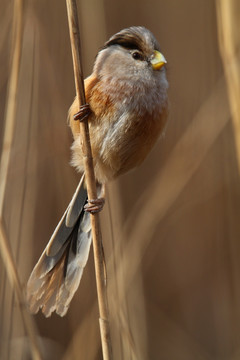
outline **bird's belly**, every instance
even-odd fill
[[[101,173],[106,175],[108,180],[116,177],[121,174],[125,173],[135,167],[141,164],[155,143],[163,127],[163,125],[160,118],[155,119],[151,116],[145,116],[142,118],[134,119],[128,118],[126,122],[122,124],[121,123],[117,123],[110,127],[102,140],[100,149],[97,156],[98,158],[96,169],[96,176],[98,176],[98,170],[102,169]]]
[[[95,174],[97,181],[103,183],[115,178],[119,175],[127,172],[142,163],[145,158],[154,145],[165,125],[166,121],[166,117],[159,113],[154,117],[147,114],[139,118],[126,116],[111,122],[102,121],[96,122],[90,122],[90,135]],[[72,147],[73,152],[72,163],[80,172],[84,172],[83,156],[79,136],[77,136]]]

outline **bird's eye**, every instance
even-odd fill
[[[137,51],[134,51],[132,54],[133,59],[138,60],[143,60],[143,55]]]

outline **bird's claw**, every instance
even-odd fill
[[[98,198],[96,199],[88,200],[88,202],[84,207],[84,211],[91,212],[89,213],[94,214],[100,212],[102,210],[105,203],[105,199],[103,198]]]
[[[85,119],[89,117],[92,111],[89,104],[87,103],[85,104],[80,106],[80,110],[73,116],[74,120],[79,120],[81,122],[85,120]]]

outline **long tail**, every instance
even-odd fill
[[[65,315],[68,309],[70,303],[79,285],[85,265],[88,259],[91,242],[91,232],[90,217],[89,213],[84,211],[84,206],[87,200],[87,194],[83,185],[84,181],[84,175],[83,175],[72,199],[62,218],[56,228],[50,240],[31,274],[27,284],[27,299],[31,313],[37,313],[41,308],[44,315],[48,318],[54,311],[61,316]]]

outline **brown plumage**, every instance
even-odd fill
[[[90,106],[91,111],[88,117],[95,173],[100,192],[101,185],[141,164],[164,129],[167,119],[168,104],[166,71],[164,66],[166,62],[152,33],[144,27],[132,27],[123,30],[111,37],[97,55],[92,74],[85,81],[86,99]],[[86,210],[87,195],[83,185],[85,179],[83,175],[78,187],[71,202],[31,275],[27,287],[28,300],[31,311],[36,312],[41,308],[44,314],[48,317],[54,310],[61,316],[65,315],[71,300],[79,284],[88,256],[91,243],[91,236],[89,214]],[[80,143],[81,138],[79,122],[73,119],[79,108],[76,98],[69,111],[69,121],[74,139],[72,147],[72,163],[78,171],[84,174],[83,159]],[[93,210],[88,206],[87,211]]]

